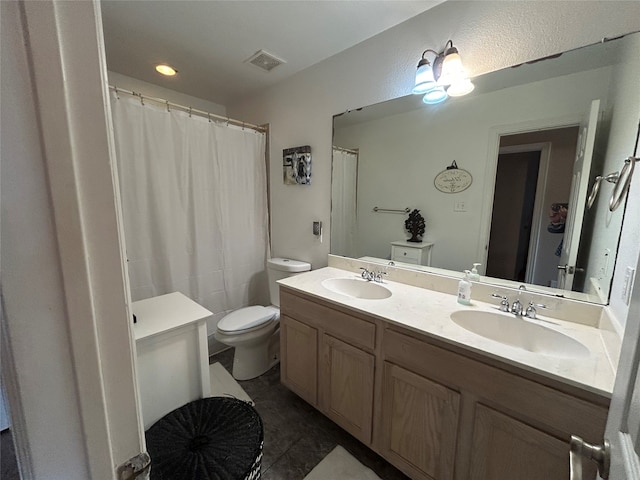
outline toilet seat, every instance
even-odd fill
[[[229,335],[245,333],[262,327],[271,322],[277,315],[277,311],[274,307],[254,306],[248,306],[234,311],[221,319],[217,326],[219,332]]]

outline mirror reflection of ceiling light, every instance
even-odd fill
[[[172,76],[176,75],[177,71],[178,70],[176,70],[170,66],[165,64],[160,64],[155,67],[156,71],[166,76]]]
[[[424,95],[423,102],[427,104],[434,104],[442,102],[449,96],[453,97],[466,95],[474,89],[474,85],[467,76],[458,51],[449,39],[444,51],[439,53],[430,49],[424,51],[417,67],[415,83],[412,93]],[[435,55],[433,65],[424,57],[429,52]]]

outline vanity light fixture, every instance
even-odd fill
[[[442,102],[449,96],[462,96],[468,94],[474,89],[474,85],[467,76],[458,51],[449,39],[443,52],[439,53],[430,49],[424,51],[417,67],[415,83],[412,93],[424,95],[423,102],[429,104],[434,104]],[[435,55],[433,66],[425,56],[429,52]]]
[[[155,70],[159,73],[166,76],[173,76],[177,74],[177,70],[170,66],[165,64],[158,64],[160,65],[156,65]]]

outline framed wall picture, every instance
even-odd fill
[[[301,146],[285,149],[283,151],[283,172],[284,184],[291,185],[310,185],[311,181],[311,150],[310,146]]]

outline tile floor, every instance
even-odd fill
[[[408,478],[372,451],[332,422],[312,407],[281,385],[278,365],[265,374],[253,380],[238,382],[252,399],[263,421],[264,429],[264,447],[262,467],[262,480],[302,480],[338,443],[363,464],[370,468],[383,480],[404,480]],[[0,479],[5,480],[19,480],[11,433],[7,430],[2,433],[1,440]],[[210,363],[219,362],[230,372],[233,355],[232,350],[228,350],[210,358]]]
[[[264,446],[262,468],[262,480],[302,480],[338,443],[363,464],[370,468],[383,480],[403,480],[408,478],[398,470],[283,386],[280,382],[279,365],[265,374],[253,380],[238,382],[252,399],[263,421],[264,429]],[[220,362],[227,370],[231,371],[233,350],[228,350],[210,358],[210,363]]]

